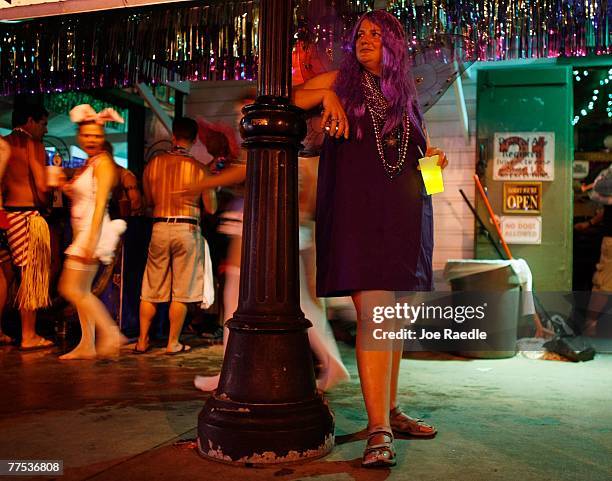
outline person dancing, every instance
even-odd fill
[[[312,174],[312,166],[315,162],[310,159],[302,159],[299,164],[300,262],[300,298],[301,308],[307,318],[314,325],[307,331],[311,347],[321,365],[320,373],[316,381],[318,390],[328,391],[341,382],[348,380],[350,376],[343,363],[336,343],[328,323],[324,306],[309,289],[311,274],[314,270],[314,257],[312,245],[314,200],[316,188],[316,176]],[[222,213],[219,231],[230,238],[225,270],[225,286],[223,294],[224,318],[224,325],[231,319],[238,306],[242,237],[244,196],[235,196],[230,209]],[[242,150],[236,156],[243,156],[227,166],[220,172],[205,179],[196,189],[214,188],[242,183],[246,176],[246,151]],[[206,392],[217,389],[221,374],[210,376],[195,376],[194,385],[199,389]],[[252,95],[241,98],[237,104],[236,113],[239,120],[242,115],[242,108],[254,101],[254,91]],[[211,149],[212,142],[204,142],[212,156],[218,157],[217,149]],[[224,136],[236,135],[231,129],[224,129],[225,133],[217,132],[217,136]],[[210,125],[200,118],[200,125],[203,131],[210,130]],[[224,350],[227,345],[229,329],[224,327]],[[230,156],[228,151],[223,156],[225,163]],[[230,142],[226,140],[225,144],[234,143],[238,146],[238,141]],[[219,141],[214,145],[223,143]]]
[[[108,204],[111,192],[117,181],[117,173],[112,158],[104,149],[105,132],[103,127],[106,122],[124,122],[118,113],[108,108],[99,113],[95,112],[91,106],[86,104],[75,107],[70,113],[70,120],[78,125],[77,139],[81,148],[87,153],[88,157],[83,169],[71,182],[64,185],[64,191],[71,199],[71,223],[73,231],[73,243],[65,250],[66,258],[59,284],[59,293],[77,308],[82,333],[81,340],[74,350],[61,356],[61,360],[92,359],[97,357],[112,358],[118,356],[123,337],[104,305],[92,292],[92,284],[98,270],[99,263],[110,264],[113,260],[117,244],[126,227],[126,222],[120,219],[111,221],[108,212]],[[96,330],[101,338],[96,345]]]
[[[362,460],[363,467],[382,467],[395,465],[394,432],[416,436],[434,436],[435,428],[405,414],[397,402],[397,388],[402,346],[374,347],[366,341],[372,338],[372,306],[394,304],[397,292],[430,291],[432,286],[433,216],[431,198],[427,196],[417,165],[420,151],[426,151],[426,156],[439,155],[439,164],[443,169],[447,164],[446,156],[441,150],[427,146],[427,139],[410,70],[405,33],[399,21],[386,11],[379,10],[363,14],[353,29],[351,47],[339,70],[325,73],[311,79],[293,93],[294,104],[306,110],[323,105],[322,124],[329,133],[325,140],[320,159],[316,213],[317,295],[321,297],[351,296],[357,312],[358,332],[356,353],[362,391],[368,416],[368,439]]]

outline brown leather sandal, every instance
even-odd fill
[[[391,429],[387,427],[377,427],[369,430],[367,442],[362,459],[362,467],[368,468],[389,467],[396,465],[396,454],[393,443],[394,438]]]
[[[411,417],[404,413],[399,406],[390,411],[390,424],[394,433],[416,437],[434,437],[437,433],[436,428],[426,423],[421,419],[416,419]]]

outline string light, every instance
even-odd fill
[[[571,125],[575,126],[584,118],[588,116],[595,108],[600,98],[600,88],[594,88],[590,96],[590,100],[586,101],[586,105],[576,112],[571,122]],[[604,87],[604,89],[609,89],[608,85],[612,78],[612,68],[607,71],[604,71],[602,77],[599,81],[599,85]],[[608,117],[612,119],[612,93],[609,93],[607,97],[608,98],[607,102],[606,111]],[[574,78],[576,82],[580,81],[579,71],[575,70],[573,72]],[[588,71],[582,71],[583,76],[588,76]]]

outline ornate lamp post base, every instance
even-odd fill
[[[212,396],[199,416],[198,439],[198,449],[200,454],[206,458],[234,464],[270,464],[294,462],[321,457],[329,453],[334,445],[334,423],[328,408],[318,396],[310,400],[293,403],[277,404],[244,404],[225,399],[223,394]]]

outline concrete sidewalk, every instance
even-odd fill
[[[174,357],[164,356],[161,348],[137,357],[126,351],[118,362],[102,361],[59,362],[56,352],[22,353],[13,348],[1,347],[0,459],[62,459],[66,470],[62,480],[174,480],[191,479],[214,480],[347,480],[490,481],[507,480],[604,481],[612,478],[612,355],[598,355],[594,361],[579,364],[530,360],[519,357],[502,360],[469,360],[440,356],[403,360],[399,394],[404,407],[411,413],[435,424],[440,433],[432,440],[398,439],[398,466],[390,470],[365,470],[359,467],[365,439],[366,418],[356,373],[353,349],[342,346],[342,353],[354,379],[333,391],[328,397],[336,418],[337,445],[331,455],[308,463],[260,468],[240,468],[200,459],[193,444],[198,414],[207,396],[192,387],[193,375],[217,372],[223,355],[221,346],[206,347],[194,345],[192,353]]]

